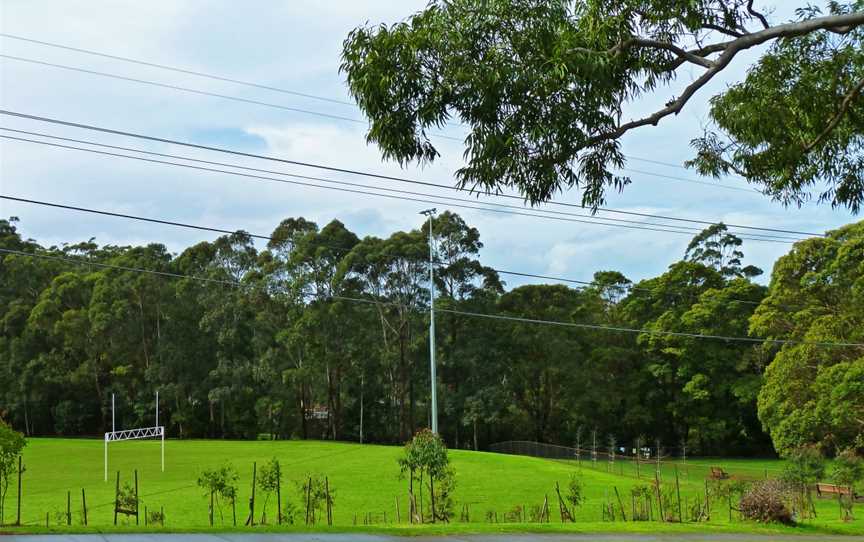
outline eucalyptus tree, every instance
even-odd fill
[[[503,286],[497,272],[481,264],[479,254],[483,246],[478,229],[471,227],[457,214],[445,210],[432,221],[432,248],[436,294],[436,307],[444,309],[469,309],[475,299],[503,293]],[[463,423],[465,400],[477,390],[489,376],[486,371],[479,370],[478,364],[488,362],[482,352],[467,346],[474,340],[468,333],[476,329],[470,317],[455,313],[437,312],[436,317],[437,344],[440,355],[436,360],[440,370],[438,376],[441,387],[447,393],[438,393],[443,407],[440,422],[444,429],[445,438],[450,438],[457,448],[460,443],[460,427]]]
[[[492,191],[515,188],[531,203],[544,202],[568,187],[580,189],[584,206],[601,207],[610,190],[621,190],[632,181],[619,171],[626,161],[620,139],[631,132],[646,131],[687,109],[705,87],[745,62],[743,52],[766,45],[770,49],[747,68],[748,78],[711,99],[712,132],[695,143],[697,154],[692,164],[708,175],[736,171],[763,188],[767,195],[789,203],[802,200],[814,184],[828,181],[819,199],[857,211],[864,195],[861,149],[862,121],[860,96],[864,80],[864,1],[829,2],[825,15],[814,8],[801,9],[794,20],[776,23],[753,7],[753,0],[496,0],[479,3],[471,0],[433,0],[421,11],[394,25],[363,25],[350,32],[344,42],[341,67],[352,95],[371,123],[366,139],[378,145],[384,157],[401,163],[434,161],[440,154],[432,139],[434,131],[453,119],[468,131],[465,142],[466,165],[456,172],[459,186]]]
[[[27,333],[29,315],[39,299],[41,293],[63,269],[61,263],[49,260],[38,260],[26,255],[0,253],[0,308],[0,378],[5,385],[0,385],[0,404],[6,405],[6,419],[20,427],[29,435],[34,429],[47,430],[50,422],[45,406],[49,405],[51,396],[44,395],[41,370],[30,363],[46,346],[41,336],[35,336]],[[0,248],[30,253],[41,251],[41,247],[31,240],[24,240],[16,227],[17,218],[13,217],[8,220],[0,219]]]
[[[426,237],[422,231],[413,230],[409,232],[396,232],[387,239],[371,237],[364,238],[343,260],[340,271],[341,277],[357,285],[375,304],[377,315],[376,323],[381,335],[380,356],[385,366],[390,392],[387,397],[391,408],[390,418],[394,427],[398,427],[398,438],[404,441],[412,434],[416,426],[415,403],[417,399],[415,371],[422,350],[420,341],[424,338],[423,332],[417,329],[417,312],[428,307],[429,298],[426,287],[428,274],[428,246]]]
[[[308,272],[302,256],[302,246],[308,238],[319,234],[317,224],[301,217],[284,219],[274,230],[260,259],[261,272],[275,310],[269,315],[276,328],[271,347],[266,356],[273,360],[272,365],[279,368],[282,386],[293,391],[293,397],[284,399],[294,404],[296,417],[299,422],[300,436],[305,439],[309,437],[308,414],[312,410],[313,393],[312,384],[314,380],[311,364],[303,337],[303,330],[296,323],[301,319],[307,298],[306,287]]]
[[[249,287],[246,280],[257,270],[257,251],[249,233],[239,232],[222,236],[212,242],[204,268],[204,277],[213,281],[199,291],[198,301],[202,306],[202,317],[199,323],[200,329],[213,338],[215,359],[206,380],[211,435],[220,437],[249,435],[250,428],[256,427],[255,412],[255,366],[256,354],[253,347],[256,331],[254,324],[253,310],[248,301]]]
[[[303,311],[296,323],[304,330],[303,339],[313,351],[319,368],[324,374],[327,411],[327,435],[334,440],[339,438],[343,419],[343,384],[351,365],[346,346],[352,333],[356,333],[357,328],[353,318],[356,308],[353,303],[339,299],[346,293],[338,268],[346,254],[350,252],[359,241],[358,237],[336,219],[316,233],[308,235],[298,245],[291,262],[303,268],[298,280],[309,289],[304,294],[307,300]]]
[[[855,345],[864,343],[864,223],[859,222],[832,231],[824,238],[814,238],[796,243],[790,252],[778,260],[774,267],[767,296],[757,309],[750,322],[751,333],[768,339],[797,341],[781,345],[766,344],[765,349],[770,355],[777,351],[765,373],[765,382],[758,395],[758,416],[771,436],[777,451],[787,452],[803,444],[819,443],[828,453],[850,447],[864,448],[864,348]],[[827,346],[818,343],[834,343],[847,346]]]
[[[514,409],[514,425],[524,424],[531,428],[530,436],[538,441],[547,442],[553,441],[560,427],[569,414],[563,406],[565,395],[579,393],[578,368],[585,349],[571,329],[565,327],[504,321],[494,324],[502,340],[502,353],[505,357],[499,360],[507,376],[506,383]],[[496,306],[502,315],[524,318],[567,322],[581,300],[581,293],[563,285],[531,285],[516,288],[502,295]]]

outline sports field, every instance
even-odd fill
[[[407,529],[407,482],[400,479],[396,460],[402,448],[312,441],[167,441],[166,446],[166,471],[160,472],[159,442],[151,441],[111,443],[109,483],[103,482],[103,442],[95,439],[30,439],[24,455],[22,521],[30,530],[45,529],[46,519],[50,529],[66,530],[67,491],[71,493],[72,529],[83,530],[82,487],[86,492],[89,528],[113,528],[114,477],[119,469],[122,481],[131,481],[133,472],[137,468],[142,508],[164,509],[167,530],[196,530],[208,528],[208,499],[195,482],[203,469],[230,463],[240,474],[236,512],[238,526],[242,526],[248,514],[253,461],[260,465],[274,457],[279,459],[284,474],[283,499],[292,499],[300,509],[303,501],[295,484],[310,474],[327,475],[335,496],[333,511],[335,529],[364,528],[364,518],[371,517],[377,529],[396,529],[396,502],[398,498],[403,527]],[[728,502],[712,503],[711,521],[682,525],[643,522],[603,521],[602,503],[615,501],[616,488],[629,507],[630,488],[654,477],[654,467],[647,463],[640,466],[641,481],[635,478],[635,465],[625,462],[592,464],[456,450],[449,452],[457,474],[456,516],[450,527],[422,527],[431,531],[483,532],[521,529],[649,532],[658,530],[761,531],[762,527],[729,518]],[[704,498],[706,476],[710,466],[720,465],[734,477],[751,478],[777,475],[783,464],[772,460],[688,460],[686,464],[663,464],[663,481],[673,483],[676,470],[679,476],[682,502],[691,503]],[[802,533],[827,532],[864,534],[864,504],[855,521],[843,523],[835,501],[817,501],[818,518],[795,530]],[[588,501],[576,511],[576,523],[561,526],[555,494],[555,482],[564,487],[572,473],[581,473]],[[547,495],[552,517],[549,525],[505,523],[505,514],[518,505],[528,509],[542,504]],[[15,521],[17,494],[13,483],[7,501],[5,522]],[[223,509],[223,520],[216,516],[217,528],[234,529],[230,506]],[[260,522],[264,496],[258,493],[256,520]],[[267,516],[275,524],[275,501],[270,499]],[[464,504],[468,504],[468,523],[459,518]],[[121,517],[121,530],[131,530],[136,527]],[[487,518],[497,514],[499,524],[490,523]]]

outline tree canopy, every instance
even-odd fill
[[[386,443],[405,442],[429,423],[428,232],[420,228],[362,239],[336,219],[322,227],[303,218],[289,218],[279,223],[266,246],[257,246],[246,232],[227,234],[171,254],[163,245],[117,246],[87,242],[48,248],[22,238],[15,220],[0,220],[0,249],[0,273],[0,415],[28,435],[94,435],[111,426],[111,393],[116,394],[118,427],[151,424],[155,391],[161,398],[160,418],[170,435],[182,438],[319,438]],[[433,221],[440,434],[451,448],[482,448],[503,440],[529,440],[572,445],[596,430],[599,443],[613,440],[626,447],[642,436],[669,449],[684,445],[691,454],[765,454],[817,442],[828,451],[861,445],[864,371],[859,343],[863,343],[864,222],[819,237],[800,242],[776,264],[769,288],[751,281],[761,271],[745,265],[745,245],[722,224],[706,227],[662,274],[635,282],[616,270],[599,270],[584,288],[539,283],[510,287],[480,258],[481,232],[453,213],[444,213]],[[781,346],[762,342],[756,337],[799,341]],[[449,485],[434,483],[444,505]],[[550,321],[566,325],[539,324],[511,319]],[[705,339],[703,335],[749,340]]]
[[[825,349],[812,344],[819,341],[850,343],[864,343],[864,223],[855,223],[831,232],[824,238],[815,238],[796,243],[792,251],[777,261],[766,297],[752,317],[750,330],[766,338],[788,338],[806,342],[784,345],[767,368],[764,386],[759,393],[759,417],[769,431],[778,450],[787,451],[803,444],[816,443],[831,452],[848,447],[864,448],[864,350],[859,346]]]
[[[774,24],[753,7],[753,0],[492,0],[480,3],[469,0],[434,0],[423,10],[394,25],[369,25],[355,28],[344,41],[341,66],[350,91],[370,121],[368,140],[378,145],[384,157],[401,163],[434,161],[440,154],[432,139],[435,130],[452,121],[466,128],[466,165],[457,172],[459,186],[486,191],[516,188],[530,203],[544,202],[568,187],[581,190],[584,206],[601,207],[610,190],[623,190],[631,179],[619,172],[626,160],[619,141],[626,133],[653,126],[682,111],[701,89],[735,63],[741,52],[766,44],[771,47],[748,71],[747,79],[711,99],[711,129],[693,144],[697,155],[687,164],[708,175],[738,172],[768,195],[787,204],[803,202],[815,188],[819,200],[857,211],[864,197],[864,158],[862,154],[864,66],[864,1],[829,2],[825,13],[814,7],[798,10],[796,20]],[[675,84],[686,70],[698,70],[693,80],[658,110],[630,119],[630,107]]]

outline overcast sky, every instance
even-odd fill
[[[351,29],[366,22],[395,22],[422,8],[426,0],[288,1],[279,2],[185,1],[3,0],[0,4],[0,27],[4,33],[179,67],[335,99],[350,101],[338,69],[342,40]],[[358,234],[385,236],[398,229],[418,228],[423,204],[243,178],[0,139],[0,187],[3,194],[268,235],[283,218],[302,215],[322,226],[336,217]],[[377,149],[364,141],[365,123],[350,122],[107,78],[2,58],[0,100],[3,109],[299,160],[450,184],[463,155],[460,142],[437,138],[441,160],[421,170],[382,162]],[[690,156],[688,142],[700,133],[707,118],[706,99],[746,74],[746,61],[698,93],[680,116],[627,135],[622,141],[633,183],[623,194],[610,194],[607,207],[740,224],[820,232],[856,219],[847,212],[813,204],[789,210],[748,189],[744,181],[700,179],[695,172],[638,160],[647,159],[681,165]],[[656,275],[682,256],[689,239],[687,235],[564,222],[452,208],[481,231],[483,263],[504,269],[588,279],[597,270],[618,269],[634,280]],[[99,243],[125,244],[161,242],[175,252],[215,234],[0,201],[0,216],[19,216],[24,235],[50,245],[96,238]],[[2,54],[99,71],[361,120],[356,107],[314,100],[62,50],[0,37]],[[232,157],[0,116],[0,126],[365,184],[459,196],[445,191]],[[745,241],[746,262],[768,270],[792,245]],[[633,115],[654,109],[676,94],[673,87],[633,108]],[[774,22],[786,20],[797,2],[783,2],[773,15]],[[580,202],[579,193],[564,194],[558,201]],[[710,185],[661,178],[649,173],[705,182]],[[682,84],[697,74],[683,71]],[[508,277],[510,286],[523,283]]]

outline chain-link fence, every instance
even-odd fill
[[[677,474],[682,477],[701,478],[735,477],[741,479],[765,478],[779,474],[780,465],[771,468],[756,466],[749,460],[718,458],[689,457],[684,453],[685,449],[642,445],[640,441],[629,447],[621,446],[611,441],[606,446],[586,447],[572,447],[529,441],[507,441],[493,444],[488,448],[491,452],[535,457],[571,463],[576,466],[642,479],[673,477]]]

